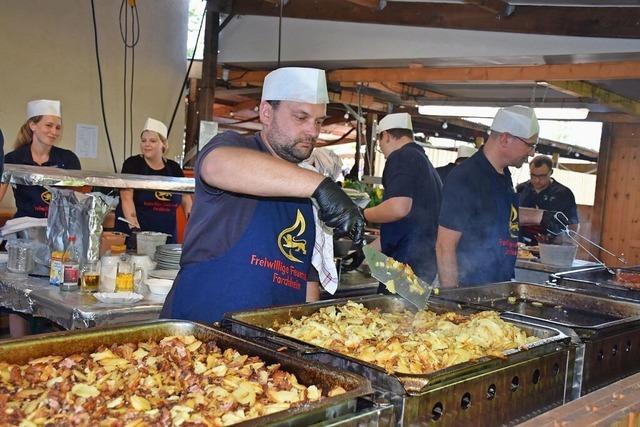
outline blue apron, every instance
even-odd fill
[[[167,240],[167,243],[176,243],[177,223],[176,212],[182,201],[182,195],[178,193],[173,193],[164,191],[142,190],[134,190],[134,195],[133,200],[136,211],[136,215],[142,231],[151,231],[162,232],[170,235]],[[169,169],[165,161],[164,173],[160,174],[160,171],[151,169],[144,160],[145,168],[141,174],[149,175],[174,176],[170,174]],[[131,232],[127,224],[121,221],[116,221],[115,230],[128,234]],[[118,204],[116,212],[116,216],[124,216],[121,204]]]
[[[182,267],[164,304],[160,318],[182,319],[210,323],[220,320],[226,312],[267,307],[275,305],[300,304],[306,301],[307,275],[311,266],[311,258],[315,240],[315,226],[311,202],[307,199],[259,199],[253,216],[241,238],[227,253],[214,259],[187,265]]]
[[[170,243],[175,242],[176,230],[176,211],[182,200],[181,194],[162,191],[134,190],[134,204],[136,208],[136,214],[142,231],[155,231],[169,234],[172,236],[166,240]]]
[[[17,210],[13,218],[25,217],[25,216],[37,218],[47,218],[52,195],[46,188],[39,186],[16,185],[14,192],[15,203]]]

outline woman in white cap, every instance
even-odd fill
[[[144,231],[155,231],[170,234],[169,242],[174,242],[176,234],[176,213],[178,206],[182,205],[184,211],[188,218],[190,214],[192,202],[190,196],[161,191],[125,189],[120,191],[120,202],[116,214],[125,218],[133,225],[127,225],[119,220],[115,229],[128,233],[131,229],[138,228]],[[126,173],[146,175],[156,175],[174,177],[183,177],[184,174],[179,164],[174,161],[165,158],[164,155],[168,148],[167,137],[167,127],[161,122],[152,118],[148,118],[140,136],[140,146],[141,154],[132,156],[125,160],[121,172]]]
[[[60,107],[60,101],[54,100],[35,100],[27,103],[27,119],[18,132],[14,146],[14,150],[5,156],[5,163],[38,166],[46,166],[67,169],[81,169],[80,161],[72,151],[55,146],[60,137],[62,126]],[[14,189],[14,195],[17,211],[14,217],[24,217],[47,218],[52,193],[40,186],[16,185]],[[4,183],[0,188],[0,201],[6,193],[8,185]]]

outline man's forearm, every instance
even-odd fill
[[[205,182],[212,186],[226,191],[265,197],[310,197],[323,179],[323,176],[315,172],[303,169],[294,164],[264,153],[244,148],[228,147],[220,147],[207,154],[201,165],[200,173]]]
[[[436,250],[437,255],[438,277],[441,288],[454,288],[458,286],[458,278],[457,261],[455,247],[452,251],[448,248],[437,247]]]
[[[408,197],[393,197],[374,207],[365,210],[365,217],[367,221],[378,224],[383,224],[398,221],[407,216],[411,210],[412,204],[412,199]]]

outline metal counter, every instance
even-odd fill
[[[92,186],[118,188],[143,189],[189,193],[193,193],[195,188],[195,180],[191,178],[184,178],[160,176],[151,176],[131,174],[120,174],[94,171],[61,169],[52,167],[33,166],[10,164],[6,164],[2,176],[1,183],[28,185],[55,186],[71,187]]]
[[[48,279],[15,274],[7,271],[4,266],[0,270],[0,306],[24,313],[46,318],[58,324],[66,329],[80,329],[103,325],[112,325],[145,320],[157,319],[161,310],[164,299],[162,296],[149,295],[137,303],[125,305],[119,304],[105,304],[98,301],[90,294],[83,294],[77,291],[71,292],[61,292],[59,288],[49,285]]]
[[[571,267],[563,267],[546,264],[541,263],[538,259],[517,259],[515,269],[515,281],[538,283],[544,283],[548,281],[551,274],[568,271],[578,270],[583,268],[599,266],[600,264],[594,262],[575,259]]]

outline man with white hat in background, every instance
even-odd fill
[[[514,276],[518,234],[520,224],[539,224],[542,219],[542,212],[518,211],[518,196],[514,190],[508,166],[519,167],[534,153],[538,142],[539,124],[532,108],[517,105],[500,109],[493,120],[490,135],[482,150],[455,168],[448,177],[444,188],[436,248],[437,254],[439,283],[443,287],[469,286],[511,280]],[[546,216],[545,221],[552,220]]]
[[[215,137],[200,151],[195,168],[196,190],[192,213],[187,229],[181,261],[181,269],[165,302],[161,317],[186,319],[210,323],[221,319],[224,313],[229,311],[305,302],[315,231],[311,197],[318,203],[320,219],[338,235],[348,235],[358,244],[362,239],[364,220],[358,208],[332,180],[312,171],[297,167],[298,163],[309,157],[326,115],[328,96],[324,71],[310,68],[280,68],[265,77],[259,113],[263,131],[249,137],[228,131]]]
[[[455,161],[443,166],[436,168],[436,170],[443,184],[449,174],[454,168],[473,155],[478,151],[477,148],[473,147],[469,145],[461,145],[457,147],[457,156]]]
[[[414,142],[411,116],[407,113],[387,114],[379,123],[377,129],[379,146],[386,159],[382,180],[384,191],[383,202],[377,206],[365,209],[364,214],[366,219],[373,223],[381,224],[380,235],[380,243],[382,252],[398,261],[409,264],[417,275],[429,283],[433,281],[436,275],[435,243],[436,239],[438,214],[441,202],[441,182],[424,149]],[[378,290],[385,293],[386,289],[382,284]]]

